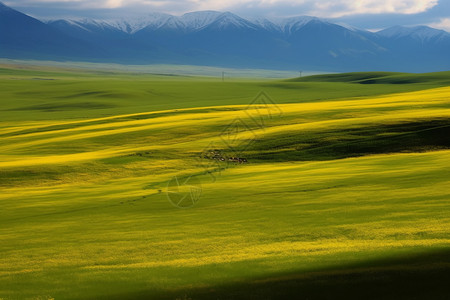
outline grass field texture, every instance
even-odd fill
[[[220,78],[169,76],[3,65],[0,69],[0,209],[0,299],[249,299],[422,298],[447,299],[450,266],[450,73],[416,74],[388,73],[360,73],[321,75],[285,80],[238,80],[221,82]],[[173,177],[182,183],[194,179],[197,190],[195,207],[180,209],[170,203]],[[215,150],[225,157],[245,157],[247,162],[241,164],[207,158]],[[191,186],[180,187],[179,194],[192,198]]]

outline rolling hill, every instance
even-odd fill
[[[63,68],[2,65],[0,69],[0,205],[0,297],[6,299],[234,299],[447,299],[450,275],[450,100],[449,73],[419,74],[376,72],[325,75],[287,80],[222,80],[209,77],[163,76],[132,72],[124,73]],[[207,155],[218,151],[224,154],[238,152],[247,162],[219,161]],[[194,204],[191,208],[177,206],[172,197]],[[272,102],[257,101],[262,90]],[[234,131],[237,121],[246,125]]]

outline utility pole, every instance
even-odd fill
[[[223,72],[222,70],[222,82],[224,82],[225,74],[224,70]]]
[[[302,77],[302,71],[299,71],[299,77]]]

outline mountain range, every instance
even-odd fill
[[[87,19],[79,20],[60,20],[42,21],[22,13],[5,5],[0,2],[0,57],[18,59],[35,59],[122,63],[127,64],[185,64],[248,68],[328,71],[360,71],[371,70],[418,72],[450,70],[450,34],[445,31],[423,26],[410,27],[396,26],[376,32],[372,32],[337,24],[314,17],[297,17],[274,20],[264,18],[249,20],[228,12],[203,11],[188,13],[180,16],[158,13],[151,13],[144,17],[109,21]]]

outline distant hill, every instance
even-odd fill
[[[78,39],[42,22],[10,8],[0,2],[0,56],[4,57],[19,58],[41,58],[50,59],[55,57],[59,59],[81,58],[82,57],[86,58],[93,57],[99,53],[99,45],[91,44],[83,39]]]
[[[430,83],[444,85],[450,85],[450,71],[445,72],[425,73],[419,74],[388,72],[358,72],[334,74],[316,75],[285,80],[289,82],[343,82],[363,84],[412,84],[410,83],[418,84],[423,83],[425,84]]]
[[[205,11],[189,13],[179,17],[160,13],[152,13],[143,18],[128,20],[103,21],[86,19],[82,20],[55,20],[42,22],[19,12],[0,3],[0,58],[74,60],[136,64],[160,63],[206,65],[225,67],[330,71],[374,71],[429,72],[450,70],[450,36],[448,32],[424,26],[410,27],[395,26],[376,33],[342,26],[314,17],[297,17],[276,21],[265,19],[248,20],[228,12]]]

